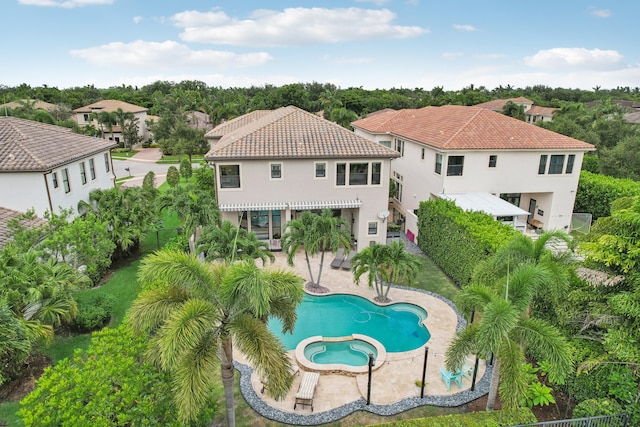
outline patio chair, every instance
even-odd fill
[[[334,259],[331,263],[331,267],[336,269],[340,268],[340,267],[344,260],[344,248],[340,247]]]
[[[355,255],[355,251],[354,250],[350,250],[341,265],[341,268],[344,270],[351,270],[351,260],[354,255]]]
[[[450,391],[451,387],[451,382],[456,383],[462,389],[462,372],[453,373],[442,368],[440,368],[441,378],[447,387],[447,390]]]
[[[315,392],[316,387],[318,383],[320,375],[316,372],[305,372],[302,378],[298,391],[295,396],[294,411],[298,404],[305,406],[310,406],[313,413],[313,400]]]
[[[294,376],[299,373],[299,366],[296,364],[292,364],[288,370],[291,376]],[[262,387],[261,389],[261,393],[264,393],[265,389],[267,388],[266,381],[263,377],[261,380]]]

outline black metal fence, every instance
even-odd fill
[[[600,416],[566,420],[561,420],[535,423],[531,424],[523,424],[511,427],[525,427],[534,426],[539,427],[543,426],[548,427],[629,427],[629,418],[627,414],[617,414],[619,415]]]

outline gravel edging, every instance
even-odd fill
[[[259,414],[268,419],[287,424],[296,425],[319,425],[334,422],[360,410],[383,416],[391,416],[425,405],[444,407],[457,407],[468,403],[479,398],[488,393],[493,366],[486,363],[484,375],[476,383],[474,392],[469,389],[450,395],[415,397],[406,398],[400,401],[386,405],[380,405],[376,404],[366,405],[366,400],[362,398],[339,407],[320,413],[304,414],[282,411],[267,405],[258,395],[251,384],[251,377],[253,370],[250,366],[234,361],[234,365],[240,374],[240,390],[247,403]],[[427,294],[444,302],[452,308],[458,317],[456,331],[463,329],[467,323],[453,302],[442,296],[428,291],[396,285],[391,286],[395,288]]]

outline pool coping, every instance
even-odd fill
[[[251,382],[251,377],[253,370],[250,366],[234,361],[234,365],[240,374],[240,390],[247,403],[259,414],[265,418],[278,422],[295,425],[319,425],[334,422],[360,410],[383,416],[392,416],[422,406],[457,407],[477,399],[488,393],[493,366],[486,363],[484,375],[476,382],[474,391],[467,389],[454,394],[433,396],[429,394],[423,398],[417,397],[406,398],[394,403],[384,405],[378,404],[367,405],[364,397],[336,408],[319,413],[305,414],[299,414],[280,410],[269,405],[258,396]],[[443,301],[453,309],[458,319],[456,331],[463,329],[467,323],[453,302],[443,296],[424,290],[398,285],[391,285],[393,288],[423,293]]]

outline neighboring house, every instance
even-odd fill
[[[593,145],[549,131],[483,108],[450,105],[386,112],[352,122],[356,134],[397,150],[401,157],[392,162],[392,178],[397,185],[398,193],[394,202],[393,219],[405,224],[405,230],[410,237],[417,234],[416,213],[420,202],[438,197],[467,199],[461,203],[485,203],[486,209],[479,208],[499,219],[513,221],[517,227],[526,219],[537,228],[569,230],[580,170],[584,153],[596,149]],[[512,213],[504,213],[505,200],[518,208]],[[492,211],[493,202],[501,206]],[[479,198],[472,193],[485,193]],[[466,193],[465,197],[453,196]]]
[[[4,112],[5,108],[11,109],[22,108],[26,106],[30,106],[37,110],[42,110],[52,112],[58,107],[55,105],[44,101],[34,100],[28,100],[24,99],[26,100],[14,101],[3,104],[0,104],[0,113]]]
[[[519,98],[502,99],[498,99],[475,105],[475,107],[483,108],[498,112],[502,112],[507,102],[512,102],[517,105],[523,105],[526,117],[526,122],[534,124],[540,122],[551,122],[553,119],[553,112],[559,110],[558,108],[542,107],[533,105],[533,101],[523,97],[517,97]]]
[[[209,131],[213,129],[213,125],[208,114],[198,111],[190,111],[186,113],[186,119],[189,126],[195,129]]]
[[[385,244],[391,160],[399,156],[397,152],[356,135],[343,127],[293,106],[289,106],[270,111],[255,111],[219,125],[205,135],[211,142],[211,148],[204,158],[214,166],[216,177],[216,196],[224,220],[229,220],[257,234],[258,238],[269,241],[270,249],[280,249],[280,240],[285,224],[303,211],[329,208],[348,222],[357,251],[373,242]]]
[[[0,117],[0,202],[4,207],[24,212],[33,208],[37,216],[42,217],[46,211],[58,212],[60,207],[77,209],[77,205],[80,200],[88,201],[89,193],[95,189],[105,189],[114,187],[114,176],[110,150],[117,145],[112,141],[77,134],[66,128],[13,117]]]
[[[103,111],[114,113],[119,109],[126,113],[132,113],[138,124],[138,136],[141,142],[150,138],[149,131],[147,125],[147,109],[142,107],[125,102],[116,100],[103,100],[78,108],[74,110],[76,122],[82,127],[92,124],[97,129],[101,129],[101,125],[96,120],[91,117],[91,113],[99,113]],[[111,132],[104,128],[104,139],[113,139],[117,143],[123,142],[122,130],[120,126],[114,125]]]
[[[8,225],[11,220],[17,218],[25,213],[10,209],[0,206],[0,249],[4,247],[11,239],[11,231]],[[45,224],[45,220],[41,218],[35,218],[32,220],[24,220],[20,221],[23,226],[27,228],[37,228]]]
[[[611,103],[620,107],[628,111],[624,114],[624,118],[628,123],[633,124],[640,124],[640,102],[627,100],[611,100]],[[587,108],[593,108],[601,104],[603,101],[592,101],[585,104]]]

